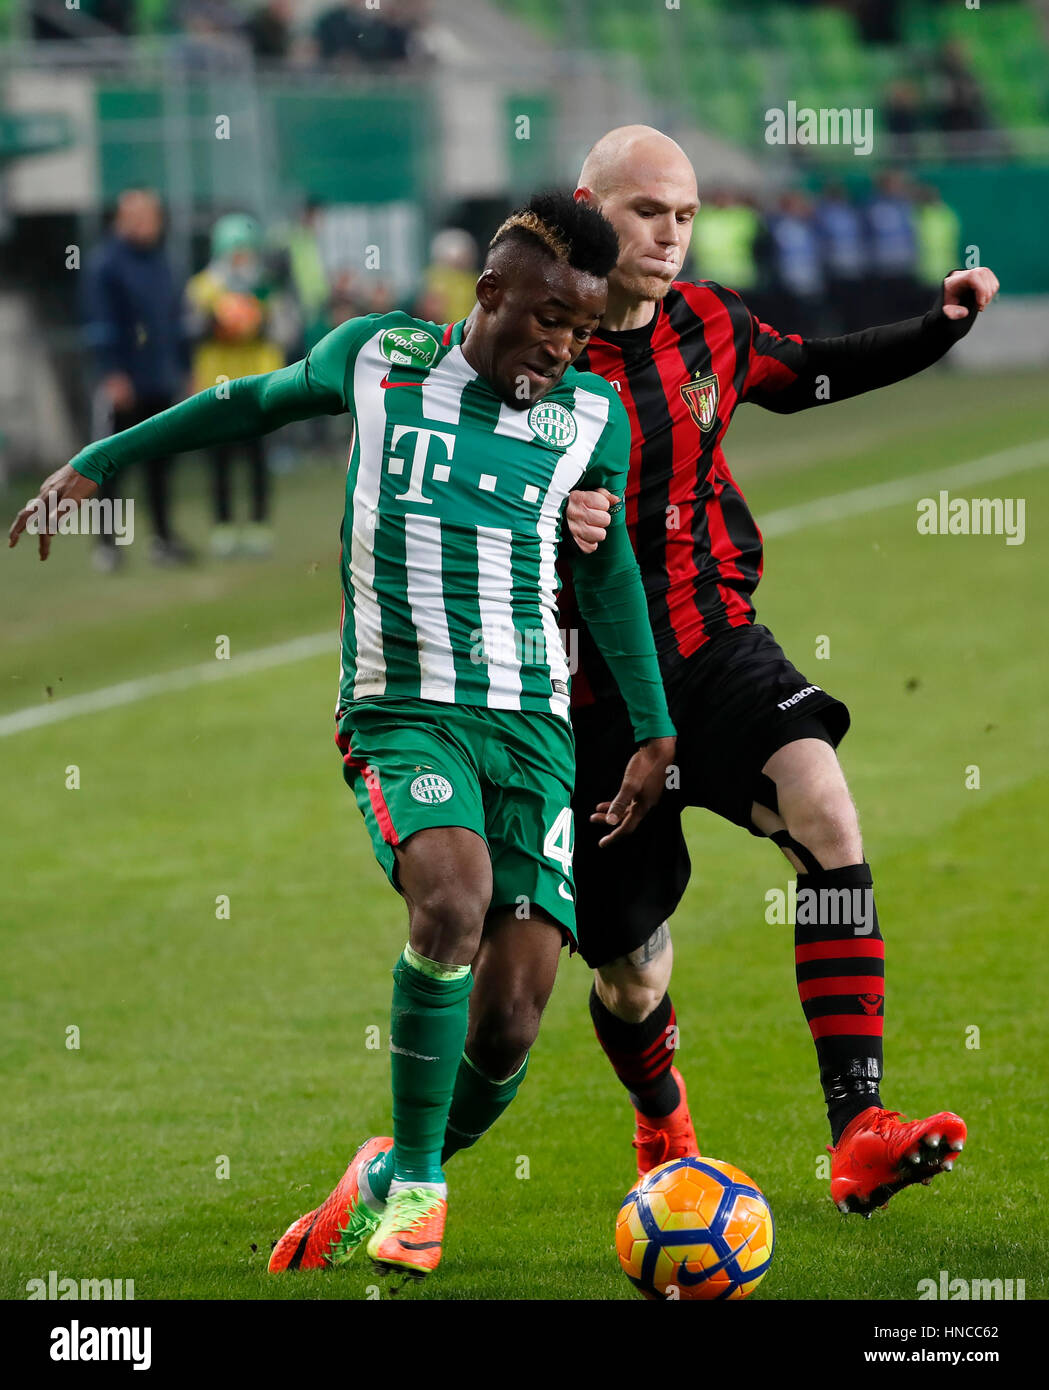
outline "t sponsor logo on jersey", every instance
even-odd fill
[[[572,413],[564,406],[555,402],[541,402],[532,407],[528,416],[528,424],[532,431],[545,442],[553,446],[567,449],[575,440],[577,433],[577,427]]]
[[[445,802],[453,796],[453,787],[447,779],[437,774],[430,773],[415,778],[410,787],[410,795],[418,802],[431,805],[436,805]]]
[[[717,375],[710,375],[689,382],[681,386],[680,392],[695,422],[701,431],[709,430],[716,421],[719,398],[719,384]]]
[[[439,346],[437,340],[427,332],[404,327],[391,329],[384,333],[380,341],[379,348],[382,355],[394,365],[412,367],[429,368],[437,354]]]

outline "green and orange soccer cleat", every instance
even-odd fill
[[[436,1268],[441,1258],[441,1248],[448,1203],[440,1191],[426,1187],[410,1187],[391,1191],[385,1211],[366,1248],[377,1273],[384,1275],[400,1273],[409,1279],[420,1280]]]
[[[269,1272],[336,1267],[346,1262],[361,1243],[374,1232],[380,1221],[380,1213],[367,1205],[367,1181],[364,1171],[373,1159],[393,1145],[392,1137],[377,1137],[368,1140],[358,1148],[340,1182],[322,1205],[294,1222],[275,1245],[268,1266]]]
[[[917,1182],[928,1184],[936,1174],[952,1170],[956,1155],[963,1149],[967,1134],[965,1122],[953,1112],[941,1112],[923,1120],[908,1122],[897,1113],[871,1106],[849,1121],[836,1146],[827,1150],[832,1154],[830,1197],[842,1212],[870,1215],[873,1210],[883,1208],[895,1193]]]
[[[654,1168],[666,1162],[685,1157],[701,1157],[697,1139],[689,1112],[685,1084],[677,1068],[672,1068],[671,1073],[679,1089],[680,1098],[678,1106],[668,1115],[657,1119],[646,1117],[635,1109],[636,1129],[632,1143],[637,1152],[638,1177],[643,1177]]]

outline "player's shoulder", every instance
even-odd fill
[[[394,364],[428,366],[436,356],[441,343],[444,327],[415,317],[402,310],[394,310],[384,313],[374,313],[348,319],[327,334],[312,350],[311,357],[329,359],[354,356],[367,344],[375,342],[380,353]]]
[[[618,392],[607,379],[593,372],[579,370],[573,367],[568,367],[557,389],[558,392],[571,392],[573,396],[573,414],[582,420],[590,416],[597,425],[617,424],[629,430],[629,421]]]
[[[704,310],[708,316],[711,309],[716,303],[732,312],[742,310],[749,313],[742,297],[738,291],[711,280],[698,279],[687,281],[673,281],[667,299],[674,295],[699,317],[704,317]]]
[[[592,371],[568,367],[565,372],[557,388],[558,392],[575,391],[577,407],[585,405],[594,398],[613,403],[613,408],[623,408],[618,393],[609,380]]]

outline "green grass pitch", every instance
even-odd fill
[[[26,542],[4,559],[0,713],[211,659],[218,635],[229,636],[232,655],[331,627],[332,653],[0,738],[3,771],[5,1207],[0,1296],[24,1299],[31,1278],[133,1278],[136,1299],[366,1299],[374,1282],[363,1259],[342,1271],[272,1279],[264,1271],[272,1240],[329,1191],[358,1141],[389,1126],[387,1023],[391,968],[405,937],[405,914],[376,865],[333,746],[341,450],[278,481],[279,546],[270,562],[204,563],[185,573],[153,570],[136,544],[123,576],[95,575],[83,540],[60,541],[44,567]],[[777,1219],[776,1258],[755,1299],[915,1299],[920,1278],[1025,1278],[1027,1298],[1045,1297],[1048,1244],[1037,1188],[1046,1160],[1044,829],[1049,784],[1045,706],[1049,471],[1038,468],[951,494],[1026,498],[1027,538],[918,536],[914,502],[925,493],[919,474],[1046,436],[1044,375],[971,378],[940,371],[856,402],[789,419],[743,410],[729,438],[729,461],[758,515],[895,476],[914,475],[914,501],[769,538],[758,613],[807,675],[848,701],[854,722],[841,756],[860,810],[887,945],[886,1102],[916,1117],[947,1106],[966,1116],[971,1139],[955,1173],[901,1194],[876,1220],[843,1219],[830,1204],[822,1159],[827,1136],[812,1044],[795,994],[791,928],[765,922],[765,893],[788,883],[787,865],[771,847],[697,810],[688,817],[694,881],[673,923],[681,1057],[704,1152],[734,1162],[763,1187]],[[566,956],[521,1095],[491,1135],[450,1164],[451,1212],[443,1267],[411,1297],[423,1299],[634,1299],[613,1251],[614,1211],[633,1178],[629,1107],[593,1038],[586,1005],[589,972]],[[202,481],[189,460],[178,475],[182,529],[203,527]],[[229,895],[230,920],[216,918],[216,896]],[[79,766],[79,790],[65,787],[69,765]]]

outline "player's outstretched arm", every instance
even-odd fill
[[[40,560],[46,560],[50,552],[52,537],[56,530],[58,508],[63,501],[79,502],[92,496],[98,491],[98,485],[75,470],[70,464],[66,464],[45,479],[36,497],[18,512],[9,530],[9,548],[15,546],[31,518],[46,515],[48,521],[38,529],[38,552]]]
[[[936,301],[926,315],[833,338],[800,340],[784,336],[753,318],[751,352],[742,397],[776,413],[791,413],[849,398],[900,381],[932,365],[970,331],[979,313],[985,310],[999,291],[999,279],[986,266],[951,272],[942,283]]]
[[[53,518],[58,505],[65,500],[79,501],[94,494],[99,484],[127,465],[265,434],[291,422],[346,409],[331,358],[339,351],[335,333],[314,349],[309,358],[272,373],[224,381],[124,431],[91,444],[45,480],[36,498],[18,513],[9,531],[9,546],[16,545],[31,516],[46,513],[50,523],[39,531],[39,555],[45,561],[50,551]],[[311,367],[315,354],[331,341],[333,347]]]

